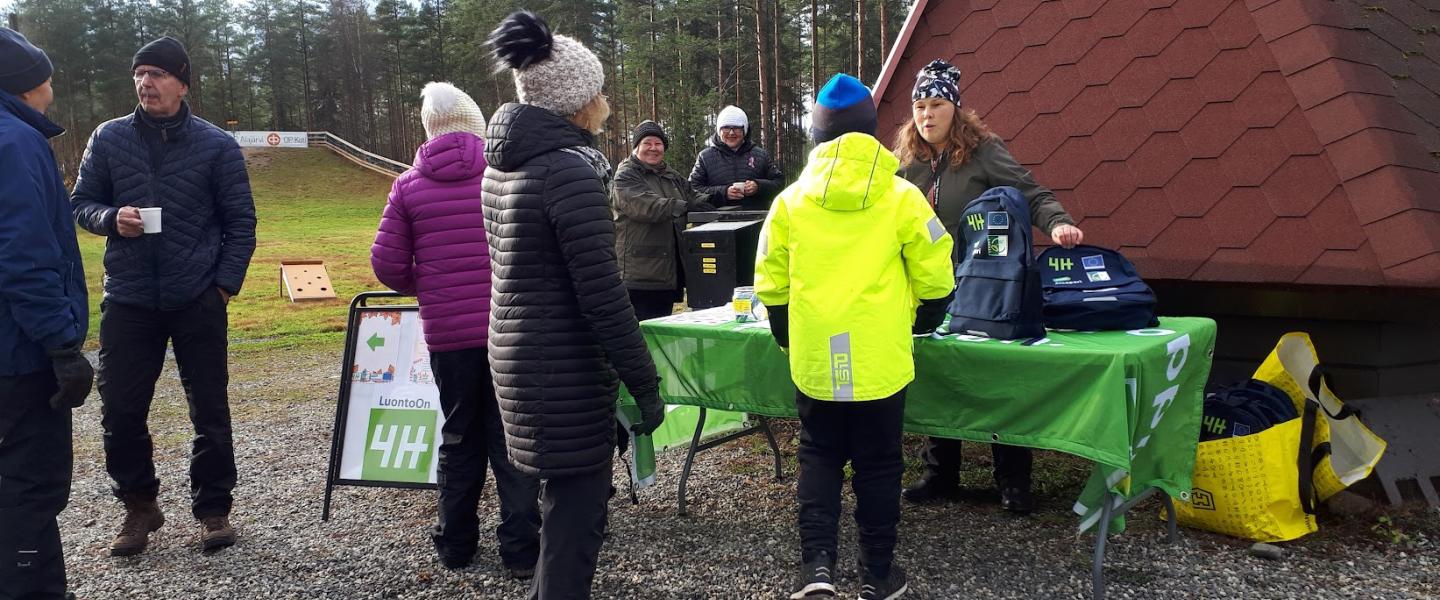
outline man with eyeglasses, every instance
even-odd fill
[[[99,125],[89,140],[71,198],[75,217],[81,228],[106,237],[104,296],[101,306],[99,376],[106,467],[126,515],[109,551],[114,557],[143,553],[150,537],[165,521],[157,500],[160,485],[153,462],[153,443],[147,422],[156,382],[164,364],[167,343],[172,345],[194,430],[190,468],[191,513],[199,522],[200,546],[208,553],[234,544],[237,536],[229,521],[236,471],[228,402],[227,303],[240,291],[255,245],[255,211],[242,153],[232,136],[192,113],[186,99],[192,75],[189,58],[181,42],[165,36],[141,48],[132,60],[132,72],[139,104],[134,113]]]

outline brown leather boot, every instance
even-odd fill
[[[236,534],[228,519],[228,516],[220,515],[201,519],[201,540],[203,552],[214,552],[227,547],[232,546],[236,543]]]
[[[110,548],[111,556],[131,556],[141,554],[147,547],[149,534],[161,528],[165,521],[157,501],[153,498],[122,497],[127,512],[119,532],[115,537]]]

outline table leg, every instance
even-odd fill
[[[769,425],[769,419],[766,417],[757,417],[759,425],[769,444],[774,458],[775,474],[775,479],[779,480],[783,479],[783,464],[782,455],[780,451],[775,437]]]
[[[686,487],[695,456],[698,452],[705,424],[707,411],[704,407],[700,407],[698,421],[682,470],[678,486],[678,514],[682,516],[687,515],[686,496]]]
[[[1096,531],[1096,544],[1094,550],[1092,569],[1092,600],[1103,600],[1105,596],[1105,583],[1103,573],[1103,564],[1109,527],[1112,516],[1112,507],[1115,496],[1114,492],[1107,492],[1103,498],[1102,512]]]
[[[1161,496],[1167,515],[1167,543],[1173,543],[1178,541],[1178,529],[1177,514],[1173,499],[1167,494],[1162,493]]]

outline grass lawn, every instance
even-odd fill
[[[369,263],[369,249],[392,180],[355,166],[326,150],[320,149],[261,150],[249,156],[251,182],[258,215],[257,246],[242,293],[230,303],[230,334],[233,352],[240,354],[316,344],[341,344],[349,299],[360,292],[384,289],[373,276]],[[337,299],[292,303],[281,292],[279,282],[280,260],[324,260],[337,292]],[[105,238],[82,231],[78,233],[90,290],[91,320],[89,347],[97,344]]]

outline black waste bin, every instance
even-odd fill
[[[760,232],[766,213],[757,211],[727,211],[719,212],[690,213],[691,226],[682,233],[682,250],[686,281],[686,297],[688,306],[693,309],[709,308],[730,303],[735,287],[753,285],[754,262]]]

